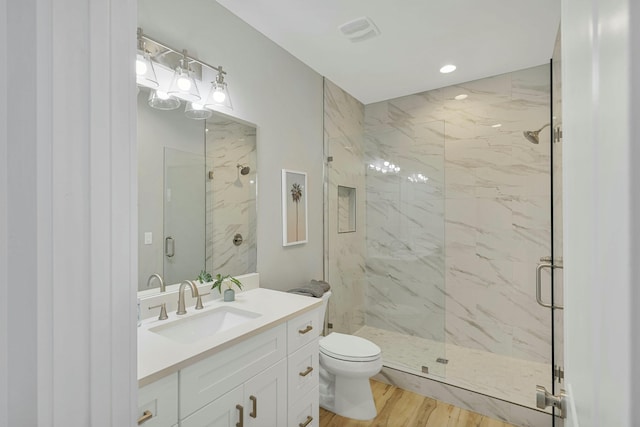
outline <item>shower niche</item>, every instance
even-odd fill
[[[348,187],[339,185],[337,195],[338,193],[338,233],[350,233],[356,231],[356,188]]]

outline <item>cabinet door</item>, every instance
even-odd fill
[[[246,422],[247,416],[246,409],[241,406],[243,399],[243,387],[239,386],[210,403],[181,421],[181,427],[236,427],[237,424],[242,425],[241,417],[244,417],[244,422]]]
[[[245,401],[245,426],[250,427],[286,427],[287,423],[287,368],[286,359],[281,361],[251,379],[245,383],[244,393]]]
[[[177,373],[168,376],[141,388],[138,393],[138,419],[139,425],[146,427],[165,427],[177,423],[178,419],[178,376]]]

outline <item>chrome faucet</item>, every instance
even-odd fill
[[[190,286],[191,290],[192,297],[200,299],[198,290],[196,285],[190,280],[186,280],[180,284],[178,295],[179,295],[178,304],[178,308],[176,314],[181,315],[186,314],[185,302],[184,297],[184,291],[186,286]]]
[[[157,279],[159,281],[160,285],[160,292],[165,292],[166,290],[165,284],[162,278],[159,274],[155,273],[148,278],[147,287],[148,288],[149,288],[153,279]]]

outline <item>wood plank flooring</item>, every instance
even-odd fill
[[[320,408],[320,427],[516,427],[509,424],[426,397],[396,387],[372,380],[371,384],[378,415],[373,421],[357,421],[341,417]]]

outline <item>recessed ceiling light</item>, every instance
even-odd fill
[[[490,126],[493,128],[498,128],[502,126],[502,124],[498,123]]]
[[[456,100],[463,100],[467,98],[469,96],[466,94],[460,94],[456,96],[453,98]]]
[[[443,66],[440,70],[441,73],[450,73],[456,70],[456,66],[451,64],[450,64]]]

